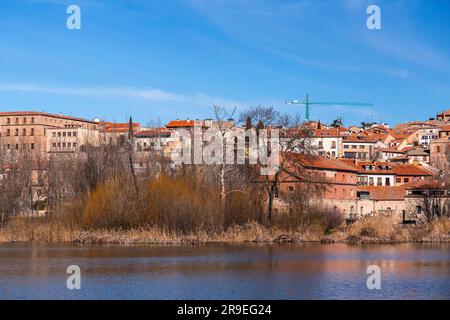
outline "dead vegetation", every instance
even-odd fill
[[[449,241],[449,224],[447,219],[412,228],[403,228],[396,222],[383,217],[367,217],[346,227],[341,214],[324,211],[320,206],[321,198],[325,191],[324,182],[316,177],[310,177],[296,161],[288,162],[282,157],[281,169],[290,171],[300,182],[286,195],[282,189],[283,175],[261,180],[258,165],[182,165],[175,168],[168,161],[157,157],[143,161],[146,166],[142,169],[135,167],[137,155],[130,146],[132,138],[125,138],[113,143],[96,147],[83,145],[83,152],[73,154],[53,156],[44,159],[33,157],[29,154],[0,154],[0,241],[32,241],[98,243],[192,243],[216,241],[236,242],[251,241],[297,242],[304,241],[321,241],[325,242],[344,241],[364,242],[433,241]],[[304,153],[310,152],[302,131],[295,129],[289,136],[283,152],[297,150],[299,143]],[[264,128],[263,119],[276,117],[272,112],[258,109],[245,117],[248,127],[252,127],[251,118],[260,117],[258,126]],[[288,206],[285,212],[274,212],[274,200],[281,193]],[[46,217],[36,218],[38,211],[46,211]],[[285,126],[292,125],[292,121],[285,121]],[[217,115],[218,124],[222,122]]]

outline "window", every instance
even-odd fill
[[[25,136],[26,136],[26,129],[23,129],[22,135]]]
[[[404,182],[407,183],[408,183],[410,179],[408,178],[404,178]]]
[[[25,116],[23,119],[23,124],[27,124],[25,123],[27,122]]]
[[[76,137],[77,136],[77,132],[73,132],[73,137]]]
[[[390,186],[390,178],[386,178],[385,180],[385,184],[386,186]]]
[[[401,178],[396,178],[396,183],[401,183]]]
[[[34,128],[31,128],[31,130],[30,135],[33,136],[34,136]]]
[[[352,149],[356,149],[357,147],[357,145],[352,145]]]
[[[368,184],[368,177],[366,176],[358,176],[357,178],[358,182],[358,186],[359,185],[367,186]]]
[[[382,186],[382,179],[383,178],[379,177],[377,179],[377,186]]]
[[[15,131],[15,136],[19,136],[19,129],[16,128]]]
[[[436,152],[439,153],[441,152],[441,150],[440,146],[437,146],[436,148]]]
[[[357,192],[357,197],[360,199],[370,199],[370,193],[367,191],[360,191],[362,192]]]
[[[52,146],[54,148],[56,148],[56,143],[53,143]]]
[[[7,124],[9,125],[11,123],[11,119],[9,118],[7,118]]]
[[[16,118],[15,121],[16,124],[20,123],[19,122],[19,118]]]
[[[62,144],[63,149],[64,148],[66,147],[66,143],[64,141]]]
[[[369,184],[370,186],[374,186],[374,178],[373,177],[369,177]]]
[[[10,129],[7,129],[7,134],[5,135],[10,136]]]
[[[34,117],[31,118],[31,123],[34,124]]]
[[[67,146],[69,147],[67,148],[71,148],[71,142],[68,142]]]
[[[364,149],[364,145],[360,145],[360,147],[359,145],[360,149]]]
[[[68,132],[67,135],[69,137],[71,137],[71,132]]]
[[[422,207],[420,206],[416,206],[416,214],[421,214],[422,212]]]
[[[344,145],[344,149],[348,149],[349,147],[349,145]]]
[[[63,137],[66,137],[66,132],[63,132],[62,136],[63,134]]]
[[[334,141],[332,141],[332,146],[330,147],[334,149],[335,147],[336,149],[336,142]]]
[[[77,145],[78,144],[74,142],[73,144],[73,148],[76,148]]]
[[[323,148],[323,141],[319,141],[319,148]]]
[[[15,147],[16,150],[20,149],[19,148],[19,144],[16,144]]]
[[[57,133],[58,137],[61,137],[61,132],[59,132]]]
[[[289,191],[293,192],[294,191],[294,187],[293,186],[289,186]]]
[[[7,149],[10,150],[10,144],[7,144]]]

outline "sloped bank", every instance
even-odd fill
[[[90,229],[86,230],[79,227],[69,227],[57,221],[45,221],[25,219],[14,219],[0,229],[0,242],[73,242],[85,244],[192,244],[212,242],[242,242],[289,243],[315,242],[328,243],[377,243],[381,244],[390,243],[415,242],[439,242],[450,243],[450,221],[446,219],[419,226],[403,226],[387,218],[379,217],[361,219],[350,226],[324,232],[323,230],[311,228],[307,230],[286,231],[276,227],[270,228],[261,225],[255,222],[250,222],[241,226],[236,225],[220,233],[209,233],[203,230],[190,234],[181,234],[174,232],[168,232],[155,227],[144,227],[137,229],[124,230],[118,229]]]

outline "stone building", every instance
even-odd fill
[[[434,141],[430,145],[430,161],[431,165],[440,170],[446,171],[450,172],[450,134]]]
[[[29,150],[35,152],[40,152],[45,153],[48,149],[47,134],[47,130],[57,128],[62,128],[75,126],[89,130],[96,130],[98,125],[96,122],[74,117],[52,114],[43,112],[25,111],[16,111],[14,112],[0,112],[0,148],[8,153],[25,151]]]

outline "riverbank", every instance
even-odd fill
[[[116,229],[83,229],[79,227],[70,227],[58,221],[39,219],[15,218],[0,229],[0,242],[70,242],[91,244],[191,244],[213,242],[263,242],[286,243],[314,242],[331,243],[390,243],[413,242],[443,242],[450,243],[450,220],[442,220],[427,224],[417,226],[413,225],[404,226],[384,217],[373,217],[360,220],[348,226],[329,231],[325,235],[322,230],[313,230],[315,229],[287,231],[276,227],[268,228],[253,221],[241,226],[233,226],[220,233],[208,233],[204,231],[188,234],[165,231],[155,227],[145,227],[137,229],[124,230]]]

